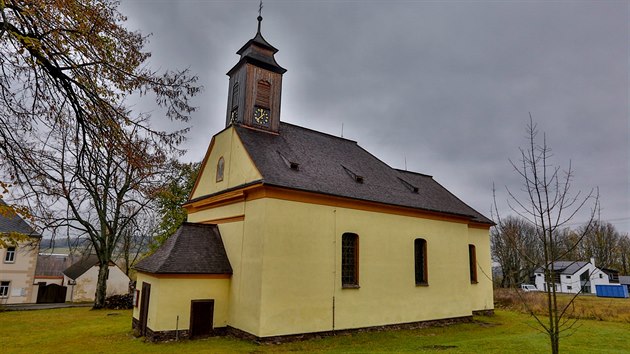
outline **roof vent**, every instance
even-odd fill
[[[410,183],[399,177],[398,178],[404,186],[408,188],[408,189],[414,193],[418,193],[419,192],[419,188],[415,186]]]
[[[364,177],[355,173],[349,169],[342,165],[341,165],[344,170],[355,180],[355,182],[363,184],[364,182]]]
[[[290,169],[295,171],[299,171],[299,168],[300,164],[296,162],[291,161],[279,151],[277,151],[278,155],[280,156],[282,160]]]

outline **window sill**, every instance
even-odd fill
[[[472,281],[469,283],[474,284],[478,284],[478,281]]]
[[[419,287],[427,287],[429,286],[428,282],[419,282],[421,283],[416,283],[416,286]]]
[[[342,289],[358,289],[361,287],[357,284],[343,284],[342,287]]]

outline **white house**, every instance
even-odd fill
[[[557,261],[553,263],[554,282],[557,292],[568,293],[579,293],[577,292],[596,294],[596,285],[604,285],[610,284],[609,275],[602,270],[596,267],[594,259],[589,262],[577,261]],[[534,271],[535,277],[535,285],[538,290],[546,292],[547,286],[545,279],[544,268],[540,267]]]
[[[63,282],[68,288],[66,297],[66,301],[75,302],[87,302],[94,301],[95,297],[97,280],[98,280],[99,262],[97,255],[91,255],[81,259],[63,271],[64,278]],[[109,276],[107,282],[107,296],[126,294],[128,293],[130,278],[115,264],[110,261],[109,268]]]

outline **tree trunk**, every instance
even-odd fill
[[[98,279],[96,288],[95,301],[92,309],[99,309],[104,308],[107,291],[107,281],[109,273],[109,262],[105,262],[101,261],[99,267]]]

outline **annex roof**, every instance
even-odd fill
[[[40,237],[42,236],[38,233],[22,219],[19,215],[7,216],[0,214],[0,233],[16,232],[34,237]],[[0,197],[0,205],[5,206],[7,205]]]
[[[135,264],[134,269],[148,273],[161,274],[175,274],[179,273],[198,274],[232,274],[232,270],[217,226],[212,224],[184,223],[156,252]]]
[[[561,274],[572,275],[579,271],[585,266],[589,264],[589,262],[579,261],[557,261],[553,263],[553,269]],[[543,267],[539,267],[533,272],[538,273],[543,273],[544,271]]]
[[[262,176],[264,184],[361,200],[455,215],[468,218],[478,223],[493,224],[493,222],[463,202],[438,183],[430,176],[392,168],[362,148],[354,141],[334,136],[287,123],[281,122],[279,134],[268,134],[237,125],[236,130],[248,153]]]

